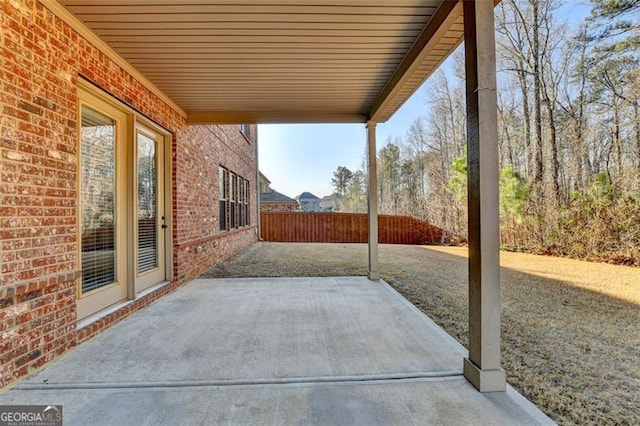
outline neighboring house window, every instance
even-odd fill
[[[229,181],[229,172],[225,168],[221,167],[219,169],[219,190],[220,194],[219,215],[220,231],[225,231],[228,229],[227,224],[227,207],[228,203]]]
[[[250,137],[250,125],[248,124],[241,124],[239,125],[240,129],[240,131],[248,140]]]

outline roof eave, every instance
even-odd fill
[[[187,112],[187,124],[236,124],[251,123],[272,124],[323,123],[365,123],[367,120],[367,114],[360,114],[333,112],[332,113],[320,112],[316,113],[300,111],[282,111],[275,110],[271,111],[197,111]]]
[[[452,37],[453,42],[447,52],[438,51],[436,54],[436,48],[455,24],[461,20],[463,14],[462,1],[444,0],[429,22],[424,28],[396,70],[378,96],[368,116],[368,120],[376,122],[386,122],[438,67],[462,42],[463,36]],[[423,66],[427,58],[432,58],[431,64],[426,71]]]

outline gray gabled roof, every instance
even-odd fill
[[[309,200],[320,200],[320,198],[309,192],[303,192],[294,199],[298,200],[302,200],[300,199]]]
[[[260,203],[298,203],[293,199],[283,194],[273,190],[270,192],[264,193],[260,193]]]

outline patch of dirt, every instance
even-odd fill
[[[508,382],[559,424],[640,424],[640,269],[636,268],[519,253],[502,252],[502,363],[507,373]],[[384,279],[465,346],[468,338],[467,249],[463,247],[442,247],[381,245],[379,252],[381,274]],[[250,247],[238,255],[213,267],[204,277],[274,277],[367,275],[367,246],[363,244],[347,244],[271,243],[261,242]]]

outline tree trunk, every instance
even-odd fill
[[[616,173],[616,178],[613,182],[620,180],[623,174],[623,161],[621,141],[620,122],[619,112],[619,108],[615,98],[613,100],[613,117],[614,121],[613,138],[613,148],[615,149]]]
[[[640,172],[640,107],[637,101],[634,105],[634,124],[636,144],[636,167],[638,172]]]
[[[541,68],[541,75],[543,83],[541,84],[542,98],[547,114],[549,133],[549,147],[551,158],[551,175],[552,199],[556,207],[558,206],[561,198],[559,178],[559,173],[560,167],[558,158],[557,135],[555,111],[555,97],[556,89],[553,85],[553,76],[549,76],[544,73],[545,69]],[[554,93],[554,98],[552,101],[549,92]]]
[[[518,72],[518,78],[520,85],[522,97],[523,125],[524,123],[524,143],[526,154],[526,158],[527,160],[525,164],[526,169],[525,171],[529,181],[533,181],[534,179],[533,173],[534,151],[531,145],[531,121],[529,101],[529,87],[526,74],[524,70],[524,63],[520,60],[520,68]]]
[[[573,122],[575,137],[574,153],[575,159],[575,166],[574,189],[582,191],[584,189],[585,185],[584,173],[585,167],[583,155],[584,149],[584,143],[582,139],[582,128],[580,115],[577,117],[573,117]]]
[[[584,135],[585,123],[585,106],[587,102],[586,98],[587,82],[587,73],[586,69],[587,53],[587,44],[583,43],[581,48],[580,69],[580,89],[578,101],[578,114],[576,120],[576,134],[578,150],[577,162],[578,162],[580,171],[579,178],[579,189],[584,191],[593,175],[593,171]],[[584,29],[583,35],[586,39],[587,34],[586,29]]]
[[[514,161],[512,137],[509,130],[509,126],[505,117],[505,112],[500,104],[498,110],[500,119],[500,123],[502,128],[503,140],[504,144],[501,148],[500,163],[500,169],[504,168],[505,162],[512,166],[513,170],[517,171],[518,169]]]
[[[559,173],[560,167],[558,158],[557,137],[557,131],[555,121],[555,112],[550,102],[547,101],[547,109],[549,117],[550,142],[550,146],[552,161],[551,176],[554,198],[557,206],[561,198],[561,194],[559,182]]]
[[[542,137],[541,108],[540,54],[539,37],[539,5],[538,0],[533,0],[532,3],[532,52],[531,52],[533,64],[533,94],[534,98],[533,111],[534,138],[533,139],[534,148],[533,159],[533,181],[534,199],[536,203],[541,203],[543,196],[543,160]]]

